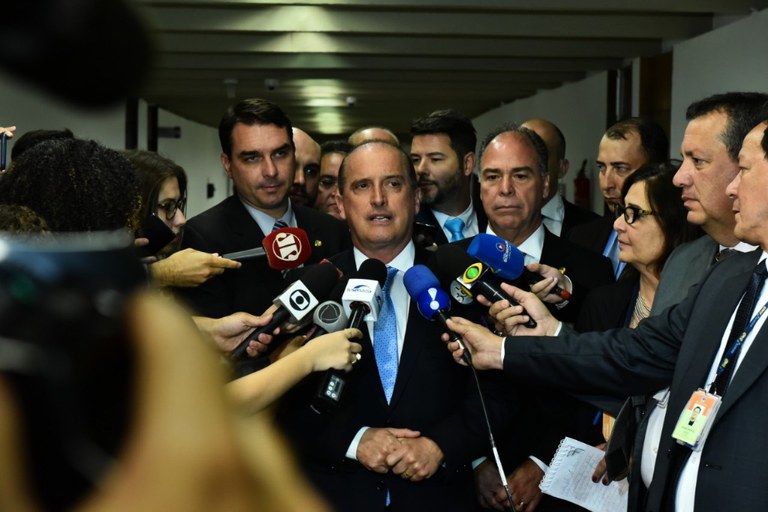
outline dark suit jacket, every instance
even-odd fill
[[[386,402],[367,328],[363,327],[362,358],[348,375],[343,401],[338,410],[320,416],[309,411],[308,404],[318,385],[310,379],[283,401],[279,420],[296,448],[309,478],[337,511],[372,511],[384,509],[386,490],[390,490],[392,510],[410,512],[429,510],[475,510],[476,504],[470,461],[483,452],[487,437],[479,433],[483,427],[481,416],[475,414],[478,393],[471,386],[469,369],[455,364],[440,338],[442,330],[438,323],[431,323],[419,314],[415,302],[411,301],[405,338],[395,386],[390,405]],[[420,482],[407,481],[391,473],[382,475],[368,470],[358,462],[344,457],[354,436],[362,426],[410,428],[435,441],[444,453],[444,465],[430,478]],[[344,273],[355,272],[353,251],[346,251],[330,259]],[[427,255],[417,250],[416,263],[424,263]]]
[[[636,328],[578,335],[568,332],[557,338],[522,337],[505,341],[504,370],[511,377],[535,379],[561,387],[622,395],[651,393],[668,385],[671,389],[653,480],[642,510],[661,511],[665,486],[670,475],[670,456],[676,444],[671,435],[678,417],[694,390],[703,386],[731,316],[741,298],[762,251],[758,250],[750,254],[733,256],[721,262],[691,292],[683,302],[645,320]],[[729,510],[768,510],[768,467],[766,463],[768,420],[765,403],[768,392],[768,328],[761,328],[735,374],[710,431],[702,453],[695,498],[695,511],[702,512]]]
[[[265,257],[243,260],[241,268],[226,271],[197,287],[176,289],[175,293],[186,302],[197,314],[217,318],[239,311],[261,314],[271,305],[273,300],[285,287],[282,274],[268,267]],[[233,195],[206,211],[190,219],[185,226],[182,247],[189,247],[206,252],[222,254],[259,247],[265,235],[247,211],[238,197]],[[306,231],[312,247],[312,254],[307,263],[318,262],[349,247],[347,227],[344,223],[322,212],[299,205],[292,205],[298,226]]]
[[[560,237],[566,237],[573,228],[596,220],[600,218],[597,214],[589,210],[580,207],[568,201],[563,196],[562,200],[564,205],[564,214],[563,223]]]
[[[415,217],[415,221],[436,227],[434,242],[438,245],[443,245],[449,242],[442,228],[433,213],[430,207],[426,205],[422,205],[419,212]],[[473,203],[478,225],[478,229],[480,233],[485,232],[487,225],[487,217],[481,205],[475,202]]]
[[[565,238],[570,241],[580,246],[602,255],[604,249],[613,230],[613,224],[614,220],[611,215],[600,217],[581,225],[575,227],[566,233]]]

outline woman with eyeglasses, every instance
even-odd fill
[[[142,203],[140,212],[141,226],[137,236],[147,238],[150,245],[159,238],[161,246],[152,250],[157,254],[148,258],[150,272],[155,284],[162,287],[192,287],[197,286],[214,276],[223,273],[226,269],[239,268],[241,264],[236,261],[223,258],[216,254],[211,254],[191,249],[186,249],[177,252],[186,220],[185,214],[187,178],[183,168],[170,160],[150,151],[134,150],[124,153],[135,169],[140,184]]]
[[[642,167],[626,178],[622,191],[624,207],[620,209],[614,224],[620,250],[619,259],[628,263],[618,282],[594,290],[586,300],[575,329],[582,331],[604,330],[617,327],[635,327],[641,320],[649,315],[663,266],[673,249],[681,244],[701,236],[701,229],[686,222],[687,212],[684,208],[679,189],[671,182],[678,166],[669,163]]]

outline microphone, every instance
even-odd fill
[[[338,280],[338,271],[332,263],[325,262],[309,267],[301,278],[290,285],[277,297],[272,302],[278,306],[277,312],[273,313],[272,320],[265,326],[255,330],[232,351],[229,358],[235,361],[243,359],[250,341],[257,339],[260,334],[271,332],[278,326],[288,320],[294,323],[298,323],[309,315],[315,307],[319,304],[319,300],[328,296]],[[275,343],[267,345],[267,353],[275,348]]]
[[[325,373],[310,407],[316,414],[321,414],[330,410],[337,405],[342,396],[342,392],[346,384],[344,372],[334,369],[328,369]],[[344,329],[348,319],[341,304],[334,300],[329,300],[318,306],[313,315],[313,321],[318,327],[315,336],[320,336],[330,332],[334,332]]]
[[[341,297],[344,311],[348,316],[347,327],[360,329],[364,320],[376,320],[382,301],[381,288],[386,281],[386,267],[381,261],[374,259],[368,259],[362,263],[357,272],[348,280]],[[346,382],[345,373],[339,370],[331,369],[326,371],[310,407],[315,413],[322,414],[331,410],[338,406],[342,398]]]
[[[450,310],[450,299],[448,295],[440,286],[439,280],[429,268],[423,265],[415,265],[404,273],[404,284],[408,293],[417,303],[417,307],[421,315],[432,321],[439,320],[445,331],[449,334],[451,341],[457,342],[463,351],[462,359],[471,367],[471,354],[465,349],[462,339],[447,326],[447,314]]]
[[[525,266],[523,253],[511,243],[497,236],[485,233],[481,233],[474,237],[468,248],[467,253],[491,267],[494,273],[506,281],[520,281],[529,286],[543,280],[543,276],[528,270]],[[567,300],[571,297],[571,293],[556,286],[549,292]]]
[[[307,261],[312,252],[307,233],[302,228],[285,227],[271,232],[263,239],[261,247],[223,254],[222,257],[234,260],[241,260],[266,256],[268,265],[272,268],[278,270],[287,270],[298,267]]]
[[[452,297],[462,304],[470,304],[474,299],[474,295],[481,294],[492,301],[506,300],[513,305],[520,305],[505,292],[501,288],[494,276],[491,267],[471,256],[458,246],[449,243],[438,248],[435,252],[435,263],[442,272],[450,276],[459,275],[451,282],[450,291]],[[524,325],[529,328],[535,328],[537,324],[534,319],[529,316],[529,320]]]
[[[364,321],[376,321],[383,301],[381,287],[385,284],[387,272],[386,267],[381,261],[374,259],[368,259],[362,263],[355,276],[349,280],[342,296],[342,303],[349,320],[348,327],[353,327],[359,329]]]

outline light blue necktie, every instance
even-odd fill
[[[618,279],[626,265],[626,263],[619,260],[619,249],[617,237],[617,233],[614,229],[611,234],[603,252],[604,256],[608,257],[612,264],[614,270],[615,278]]]
[[[398,371],[398,354],[397,321],[390,292],[393,280],[398,271],[395,267],[387,267],[387,276],[382,295],[383,301],[377,320],[374,325],[374,353],[380,377],[388,404],[391,399]]]
[[[272,231],[273,231],[287,227],[288,227],[288,224],[284,221],[281,219],[277,219],[279,220],[276,220],[273,226]]]
[[[445,221],[444,227],[451,233],[451,242],[456,242],[462,240],[464,237],[463,233],[463,229],[465,225],[464,221],[460,218],[456,217],[451,217]]]

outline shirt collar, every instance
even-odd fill
[[[295,216],[290,199],[288,201],[288,207],[282,216],[277,219],[266,213],[248,204],[240,198],[241,202],[249,214],[258,225],[264,235],[266,235],[272,232],[275,222],[281,220],[291,227],[297,227]]]
[[[540,261],[543,248],[545,233],[545,228],[543,223],[540,223],[539,227],[521,244],[517,248],[525,255],[524,262],[527,266],[527,264]],[[486,233],[498,236],[493,231],[489,222],[486,229]]]
[[[399,272],[404,272],[413,266],[415,258],[415,246],[411,240],[396,257],[392,261],[385,263],[388,267],[397,268]],[[369,258],[358,249],[359,248],[353,247],[353,252],[356,268],[359,268],[362,263]]]

